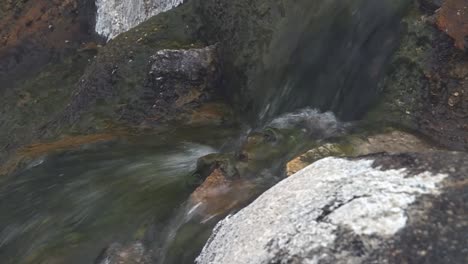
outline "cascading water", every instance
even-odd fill
[[[352,120],[360,117],[375,100],[379,92],[378,83],[385,72],[389,60],[398,46],[401,29],[401,18],[408,9],[411,0],[359,0],[353,1],[331,0],[298,0],[293,2],[273,1],[265,1],[265,7],[236,14],[228,13],[224,16],[237,16],[231,21],[208,12],[204,14],[213,34],[222,32],[228,56],[234,63],[229,66],[235,69],[240,65],[242,73],[230,76],[226,91],[230,97],[238,98],[250,112],[249,119],[254,126],[263,125],[280,114],[306,107],[318,108],[322,111],[333,111],[341,120]],[[224,9],[248,8],[251,2],[241,3],[234,2],[215,4],[210,1],[201,1],[203,5],[220,12]],[[263,10],[261,14],[254,13],[257,9]],[[224,23],[233,23],[228,27],[223,27]],[[232,31],[230,27],[236,27],[237,31]],[[239,92],[239,86],[245,88]],[[239,39],[245,40],[239,43]]]
[[[97,33],[109,39],[111,39],[123,32],[127,31],[132,28],[143,22],[149,18],[159,13],[167,11],[183,3],[183,0],[133,0],[129,1],[123,0],[96,0],[97,13],[96,20],[96,25],[95,29]]]
[[[354,119],[367,108],[377,94],[377,82],[384,71],[384,66],[397,45],[400,15],[408,0],[361,0],[353,1],[331,0],[299,0],[287,3],[281,10],[281,18],[272,32],[270,41],[262,44],[265,48],[254,63],[248,70],[247,97],[253,99],[251,116],[256,130],[242,138],[237,146],[228,139],[240,137],[222,135],[219,128],[211,129],[211,134],[204,131],[190,131],[182,137],[175,137],[172,131],[139,141],[122,143],[99,150],[89,150],[54,155],[32,165],[0,186],[0,259],[7,264],[91,263],[103,248],[115,241],[132,241],[139,238],[133,236],[145,219],[159,218],[158,249],[156,263],[190,263],[204,243],[217,215],[206,215],[199,219],[195,216],[199,207],[188,203],[187,198],[192,190],[184,182],[190,180],[198,158],[215,151],[211,146],[231,145],[229,151],[240,157],[249,152],[252,168],[245,169],[246,174],[264,189],[279,180],[281,165],[308,147],[307,143],[341,135],[347,128],[335,116],[345,119]],[[97,0],[96,32],[109,39],[137,25],[152,16],[181,4],[183,0]],[[257,34],[244,38],[246,46],[257,42]],[[239,14],[239,18],[234,20],[241,28],[245,14]],[[239,57],[248,57],[226,48],[226,52]],[[249,14],[249,19],[258,19],[262,14]],[[203,143],[207,145],[180,143],[184,141]]]
[[[400,32],[399,26],[401,14],[406,8],[409,1],[402,0],[378,1],[369,0],[349,1],[332,0],[330,1],[310,1],[306,8],[302,5],[292,6],[289,16],[275,37],[264,59],[264,67],[255,79],[254,88],[258,99],[258,111],[262,120],[269,120],[280,113],[289,112],[301,107],[310,106],[326,111],[331,110],[342,120],[351,120],[360,117],[375,100],[379,91],[377,85],[385,71],[385,67],[398,45]]]

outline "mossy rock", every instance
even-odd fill
[[[439,149],[430,142],[417,135],[390,127],[386,127],[378,130],[366,130],[363,132],[359,132],[335,139],[333,141],[317,146],[288,162],[286,166],[286,175],[290,176],[318,160],[328,157],[354,157],[384,152],[393,154],[407,152],[429,152]]]

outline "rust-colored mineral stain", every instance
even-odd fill
[[[33,144],[25,147],[18,152],[24,155],[36,157],[55,151],[59,151],[76,148],[83,145],[87,144],[91,144],[105,141],[109,141],[115,139],[117,135],[111,134],[107,134],[97,134],[77,136],[69,136],[53,142]]]
[[[439,29],[443,31],[455,40],[455,44],[460,50],[465,50],[468,45],[468,1],[464,0],[445,0],[442,6],[437,12],[436,18]]]
[[[250,199],[253,193],[254,184],[244,179],[228,180],[220,169],[215,169],[206,179],[203,184],[196,189],[192,194],[190,198],[191,203],[196,204],[203,204],[203,210],[202,214],[207,217],[225,214],[241,205]]]
[[[16,47],[26,40],[35,42],[39,42],[51,48],[62,48],[66,46],[68,41],[79,39],[83,34],[88,34],[81,23],[77,19],[80,14],[78,14],[78,0],[36,0],[32,1],[27,1],[19,11],[15,11],[12,6],[4,17],[0,18],[0,56],[11,48]]]
[[[25,147],[17,151],[13,158],[0,167],[0,175],[6,175],[12,172],[20,165],[22,161],[27,160],[38,158],[42,156],[50,153],[63,151],[77,148],[86,144],[92,144],[102,142],[110,141],[116,139],[119,135],[117,134],[104,133],[100,134],[96,134],[75,136],[71,136],[65,137],[56,141],[50,142],[33,144]]]

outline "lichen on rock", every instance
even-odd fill
[[[451,196],[450,201],[441,195],[450,191],[444,187],[466,178],[468,162],[466,155],[461,153],[438,153],[431,154],[376,155],[354,159],[326,158],[317,162],[289,178],[284,180],[263,194],[248,207],[220,222],[196,262],[200,264],[215,263],[373,263],[388,263],[393,251],[413,241],[418,241],[412,247],[420,250],[425,249],[427,255],[433,255],[449,246],[439,244],[434,248],[427,248],[433,242],[429,240],[415,240],[419,233],[411,233],[408,238],[404,235],[414,229],[437,233],[442,232],[436,221],[448,216],[445,210],[438,215],[432,215],[431,203],[417,203],[422,200],[437,202],[459,204],[458,198]],[[400,255],[403,259],[422,260],[428,257],[415,251],[408,251],[406,255]],[[468,255],[462,249],[464,245],[456,243],[458,252],[449,259],[466,259]],[[454,236],[458,236],[456,230],[442,235],[446,240]],[[468,227],[466,221],[456,228],[460,232]]]
[[[96,32],[105,37],[111,39],[122,33],[127,31],[153,16],[177,6],[183,2],[183,0],[138,0],[134,1],[118,0],[96,0],[97,11],[96,20]]]

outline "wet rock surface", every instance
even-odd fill
[[[328,158],[319,161],[280,183],[265,193],[249,206],[219,223],[196,262],[201,263],[305,263],[309,262],[332,263],[416,263],[428,261],[432,263],[465,263],[468,259],[466,247],[468,223],[464,218],[466,214],[466,177],[468,170],[468,158],[465,153],[439,152],[422,154],[378,154],[354,159]]]
[[[151,67],[155,59],[163,60],[163,53],[158,57],[157,52],[165,49],[167,53],[178,54],[170,58],[165,58],[165,66],[174,65],[180,65],[183,59],[190,62],[189,54],[182,51],[203,46],[197,40],[194,34],[198,26],[186,27],[187,21],[193,17],[191,6],[186,5],[153,18],[112,41],[101,51],[97,57],[87,69],[78,83],[67,107],[56,118],[52,127],[63,126],[70,124],[78,124],[79,129],[85,129],[90,123],[95,126],[97,122],[107,119],[119,122],[139,124],[145,119],[150,121],[159,119],[155,116],[151,116],[151,110],[158,107],[157,97],[161,92],[170,93],[176,91],[175,87],[170,87],[170,91],[155,91],[165,84],[168,90],[168,78],[172,77],[172,84],[177,85],[187,84],[188,80],[182,78],[183,74],[178,74],[173,66],[173,76],[167,70],[164,82],[156,83],[151,75]],[[202,57],[192,57],[192,67],[196,60],[200,59],[199,63],[206,63]],[[212,68],[216,58],[213,54],[212,59],[210,66]],[[174,119],[174,116],[166,116],[166,119]],[[206,70],[207,75],[213,72]],[[197,84],[201,85],[201,78]],[[211,50],[207,49],[208,54]]]
[[[455,40],[455,44],[458,49],[465,50],[468,46],[468,2],[461,0],[445,0],[442,5],[440,9],[436,13],[437,24],[440,30],[441,30],[450,36]]]
[[[55,67],[71,69],[52,77],[58,70],[52,67],[41,72],[48,78],[35,77],[27,80],[29,85],[20,84],[15,91],[4,95],[7,107],[1,113],[10,113],[2,123],[8,143],[2,145],[3,151],[9,151],[35,140],[54,138],[61,134],[72,132],[81,134],[92,133],[103,130],[110,126],[126,124],[149,127],[168,121],[197,124],[216,119],[216,123],[221,124],[232,117],[223,118],[218,115],[229,114],[229,110],[213,111],[204,105],[208,99],[219,95],[225,102],[226,96],[239,103],[239,108],[246,110],[266,106],[260,102],[257,106],[252,101],[254,97],[269,103],[271,97],[258,95],[270,92],[260,87],[272,87],[282,82],[272,79],[264,82],[262,74],[288,79],[279,73],[283,66],[273,67],[287,57],[310,57],[320,61],[321,57],[313,54],[304,54],[300,45],[293,55],[277,46],[285,39],[289,39],[288,26],[295,23],[296,9],[312,9],[315,4],[304,1],[294,7],[273,1],[251,6],[248,1],[237,3],[210,1],[190,1],[176,8],[152,18],[137,27],[114,39],[101,49],[97,43],[86,43],[81,47],[81,34],[72,34],[78,39],[69,38],[74,50],[82,50],[86,56],[70,57],[69,61]],[[397,57],[394,71],[388,75],[389,99],[382,99],[392,108],[384,114],[396,112],[390,119],[401,123],[410,118],[412,128],[416,127],[451,148],[461,149],[465,146],[466,138],[466,92],[464,63],[460,63],[460,55],[444,44],[428,47],[434,40],[425,35],[428,25],[407,22],[425,30],[415,32],[410,31]],[[173,80],[162,83],[150,76],[151,57],[161,50],[179,50],[202,49],[210,43],[219,43],[218,51],[222,59],[218,69],[206,69],[206,76],[196,81],[173,76]],[[379,49],[368,53],[356,48],[355,56],[375,57],[377,65],[381,65],[386,60],[397,43],[393,26],[404,5],[397,3],[373,27],[382,27],[389,30],[389,36],[372,36],[380,42],[387,38],[384,55],[378,55],[382,45],[378,45]],[[48,2],[50,12],[54,12],[55,5],[62,13],[71,12],[73,16],[61,16],[65,19],[74,19],[74,26],[90,27],[79,22],[83,18],[90,22],[88,2],[67,1],[62,3]],[[318,102],[306,102],[325,108],[347,104],[356,105],[355,100],[339,100],[332,103],[321,96],[305,96],[300,90],[291,105],[303,105],[303,98],[312,98]],[[356,5],[346,5],[340,12],[349,15],[352,10],[362,8],[363,15],[377,6],[360,3]],[[434,71],[429,76],[420,64],[428,58],[438,62]],[[418,52],[420,45],[430,54],[441,54],[422,58],[403,54],[408,50]],[[266,116],[289,109],[290,105],[272,105]],[[27,0],[18,10],[18,18],[28,17],[23,13],[34,3]],[[341,51],[343,41],[329,41],[338,47],[323,46],[324,54],[334,48]],[[46,33],[44,39],[55,45],[67,44]],[[296,77],[311,76],[307,71],[293,68],[292,75],[298,73]],[[352,89],[345,91],[337,86],[338,94],[363,93]],[[298,42],[311,40],[302,38],[298,30],[291,38]],[[66,34],[77,33],[67,27],[67,20],[56,22],[68,29]],[[370,82],[380,75],[372,70],[371,74],[364,70],[366,76],[372,76]],[[433,8],[439,1],[422,1]],[[336,14],[327,6],[324,16]],[[381,72],[382,67],[369,63],[368,66]],[[64,31],[55,26],[50,35]],[[307,86],[315,81],[322,82],[318,79],[303,82]],[[34,83],[41,85],[41,91],[35,90]],[[209,86],[214,86],[215,96],[210,91]],[[179,89],[162,89],[174,85]],[[353,87],[372,87],[367,85],[353,85]],[[352,25],[356,21],[346,16]],[[287,97],[286,92],[276,98]],[[41,19],[41,28],[47,24]],[[356,47],[363,41],[356,40]],[[224,75],[219,79],[219,70]],[[239,34],[240,30],[249,34]],[[326,98],[336,98],[334,94]],[[336,28],[330,24],[330,30]],[[204,81],[209,85],[200,85]]]
[[[365,155],[385,152],[392,154],[407,152],[426,152],[435,151],[437,148],[426,142],[413,134],[398,130],[390,129],[390,131],[368,135],[350,135],[346,137],[339,142],[333,143],[328,143],[318,146],[295,158],[287,163],[286,168],[286,174],[290,176],[316,161],[326,157],[335,156],[348,156],[346,157]]]
[[[3,89],[9,88],[16,79],[22,79],[40,71],[41,67],[52,61],[56,61],[82,47],[83,43],[99,41],[94,31],[94,2],[89,0],[46,1],[42,0],[12,0],[2,4],[0,15],[0,81]]]
[[[467,81],[468,75],[467,67],[468,61],[465,53],[455,47],[454,42],[449,36],[450,32],[464,30],[465,26],[453,24],[453,19],[458,23],[466,18],[461,13],[457,16],[453,5],[458,6],[465,1],[420,1],[421,5],[413,8],[403,21],[406,29],[399,49],[394,58],[389,71],[382,83],[383,91],[377,111],[373,113],[372,119],[376,122],[384,120],[411,128],[422,133],[445,147],[457,150],[466,150],[468,146],[468,103],[467,99],[468,89]],[[442,19],[453,27],[447,32],[439,30],[437,24]],[[438,12],[434,13],[437,8],[442,6],[443,2],[443,7]],[[455,12],[454,16],[446,14],[446,12]]]
[[[97,1],[110,4],[100,10],[114,9],[132,20],[115,24],[108,16],[105,28],[100,33],[115,38],[102,48],[92,30],[95,12],[94,1],[13,1],[6,8],[0,7],[1,18],[0,79],[2,85],[22,76],[12,89],[0,89],[4,102],[0,108],[0,162],[20,146],[39,140],[52,140],[50,144],[31,145],[26,161],[56,151],[64,151],[89,143],[112,140],[114,135],[102,134],[54,141],[58,136],[92,134],[123,126],[154,129],[165,123],[201,125],[211,122],[221,125],[234,120],[231,109],[224,101],[231,100],[238,103],[241,115],[248,113],[260,124],[279,113],[307,105],[333,110],[347,118],[358,117],[379,94],[374,85],[384,72],[384,67],[398,44],[399,24],[405,1],[358,1],[342,5],[340,1],[328,1],[321,9],[316,2],[305,0],[290,4],[280,1],[244,1],[192,0],[173,10],[148,19],[158,7],[155,1]],[[314,181],[304,180],[295,193],[294,188],[276,196],[281,199],[257,208],[259,212],[287,201],[288,205],[272,214],[270,219],[287,218],[289,222],[271,228],[289,228],[286,233],[255,233],[273,223],[247,226],[248,234],[231,238],[223,226],[230,226],[236,217],[256,217],[255,211],[249,216],[242,212],[225,220],[199,260],[203,264],[222,258],[221,263],[249,263],[252,250],[268,263],[301,263],[306,260],[334,263],[409,263],[428,261],[439,263],[466,263],[466,250],[460,247],[466,239],[466,163],[459,153],[431,154],[377,155],[355,160],[331,159],[320,161],[326,169]],[[465,13],[459,12],[461,1],[420,0],[422,10],[412,10],[403,23],[407,29],[401,46],[383,85],[384,93],[376,121],[390,121],[419,131],[452,149],[467,149],[467,124],[468,64],[463,50]],[[190,202],[205,221],[222,216],[242,206],[255,196],[258,185],[277,181],[287,160],[308,149],[311,138],[319,145],[307,153],[288,168],[290,175],[322,157],[364,154],[376,152],[426,151],[427,147],[423,141],[404,133],[354,139],[354,148],[333,143],[323,145],[321,140],[341,134],[344,130],[332,114],[320,115],[314,110],[290,115],[248,134],[237,152],[206,160],[201,184],[190,197]],[[147,263],[148,253],[140,243],[128,245],[113,244],[100,259],[106,263]],[[236,249],[231,243],[240,238],[239,246],[250,245],[240,256],[211,251],[213,247]],[[14,157],[0,172],[8,172],[24,159]],[[339,181],[330,183],[320,177],[330,175],[330,171],[339,173]],[[142,25],[116,37],[122,30],[147,19]],[[194,237],[204,240],[199,230],[193,228]],[[49,62],[53,62],[37,74],[34,70]],[[299,201],[303,192],[311,191],[310,195]],[[405,172],[388,170],[412,167]],[[321,10],[311,18],[309,10]],[[349,174],[357,179],[357,183],[348,180]],[[325,184],[323,189],[314,186],[317,182]],[[310,89],[311,85],[328,89]],[[312,49],[307,43],[319,44]],[[310,206],[305,214],[302,206]],[[435,186],[443,180],[443,187]],[[176,243],[176,251],[183,247]],[[311,185],[311,190],[300,189]]]
[[[149,87],[150,58],[160,50],[167,49],[186,49],[203,47],[193,35],[197,25],[188,28],[185,19],[193,19],[193,10],[188,6],[174,11],[175,15],[163,14],[142,25],[101,48],[95,46],[96,50],[90,45],[81,51],[74,50],[74,53],[43,68],[41,73],[21,79],[13,86],[1,91],[5,102],[0,109],[1,113],[0,120],[0,161],[2,162],[19,148],[37,141],[48,141],[57,139],[58,135],[99,133],[117,126],[139,126],[146,117],[151,123],[155,118],[147,116],[155,102],[155,97],[148,97],[146,93],[154,94],[153,87]],[[190,111],[185,118],[188,123],[196,111]],[[202,109],[198,122],[207,122]],[[165,116],[165,120],[175,120],[174,116]],[[201,94],[200,98],[207,98],[206,94]],[[200,106],[192,104],[193,108]]]
[[[341,134],[345,129],[345,124],[338,121],[332,113],[321,113],[316,110],[308,109],[280,116],[263,129],[251,132],[244,138],[239,150],[232,152],[211,154],[200,158],[197,162],[197,169],[193,176],[196,184],[201,183],[192,194],[189,200],[194,211],[205,221],[213,218],[217,219],[246,205],[261,193],[279,181],[282,177],[285,163],[297,154],[303,151],[314,142],[323,140]]]
[[[384,72],[384,67],[398,45],[399,20],[409,1],[357,1],[346,3],[338,1],[319,2],[299,0],[292,4],[281,1],[259,1],[241,0],[236,2],[230,1],[200,1],[199,8],[202,20],[206,26],[200,31],[206,39],[220,43],[226,61],[225,66],[228,71],[226,86],[226,92],[233,101],[239,103],[241,111],[248,112],[254,122],[260,117],[264,123],[280,114],[308,106],[322,110],[332,110],[342,119],[353,119],[359,117],[368,107],[378,93],[376,87],[377,81]]]
[[[148,264],[152,263],[148,253],[144,246],[141,242],[137,242],[124,246],[118,243],[115,243],[111,245],[102,252],[101,256],[98,257],[94,263],[95,264]]]
[[[203,184],[198,187],[190,196],[189,201],[192,204],[194,212],[200,216],[203,223],[213,218],[225,216],[228,213],[243,206],[255,196],[254,183],[248,181],[248,180],[239,178],[235,179],[229,179],[221,169],[217,168],[204,180]]]
[[[155,55],[151,57],[151,63],[147,87],[152,91],[145,93],[144,97],[152,98],[152,105],[148,107],[147,116],[166,118],[169,116],[174,116],[176,112],[181,112],[185,109],[199,106],[204,102],[209,100],[220,80],[220,70],[219,58],[216,46],[211,46],[199,49],[165,50],[158,51]]]

